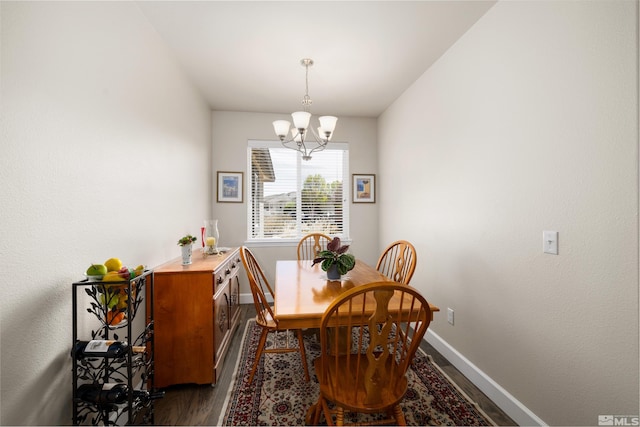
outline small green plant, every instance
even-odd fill
[[[189,234],[185,236],[178,240],[178,244],[179,246],[183,246],[187,245],[192,244],[195,242],[196,242],[197,238]]]
[[[349,248],[349,245],[341,245],[341,241],[339,237],[335,237],[332,241],[327,244],[327,249],[322,251],[318,252],[317,256],[313,261],[312,266],[320,262],[322,270],[327,271],[332,265],[336,264],[339,274],[343,275],[354,268],[355,264],[355,258],[352,254],[346,253]]]

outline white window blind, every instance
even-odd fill
[[[329,147],[322,151],[313,153],[311,161],[303,161],[299,152],[283,147],[279,142],[249,140],[248,149],[248,240],[260,240],[269,241],[286,239],[297,240],[311,232],[320,232],[333,236],[348,237],[348,202],[349,198],[348,171],[348,143],[329,143]]]

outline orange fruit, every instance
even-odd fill
[[[114,324],[117,324],[123,321],[125,317],[125,313],[123,312],[119,312],[119,313],[115,315],[114,320],[116,323]]]
[[[125,316],[124,312],[111,310],[107,312],[107,324],[112,326],[121,323]]]
[[[126,301],[128,298],[126,285],[118,286],[116,285],[119,290],[119,295],[121,300],[123,299]],[[136,296],[136,290],[135,286],[132,286],[131,291],[132,295],[131,295],[134,300]]]

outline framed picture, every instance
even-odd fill
[[[221,202],[243,203],[243,172],[231,172],[217,171],[217,201]]]
[[[353,192],[352,190],[353,203],[375,203],[375,174],[352,174],[353,184]]]

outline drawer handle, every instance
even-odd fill
[[[232,264],[231,268],[234,269],[236,268],[236,263],[235,262],[233,263]]]
[[[226,269],[225,271],[225,275],[229,275],[231,273],[230,269]]]
[[[218,277],[218,281],[217,282],[218,284],[222,284],[223,283],[223,279],[222,277]]]

